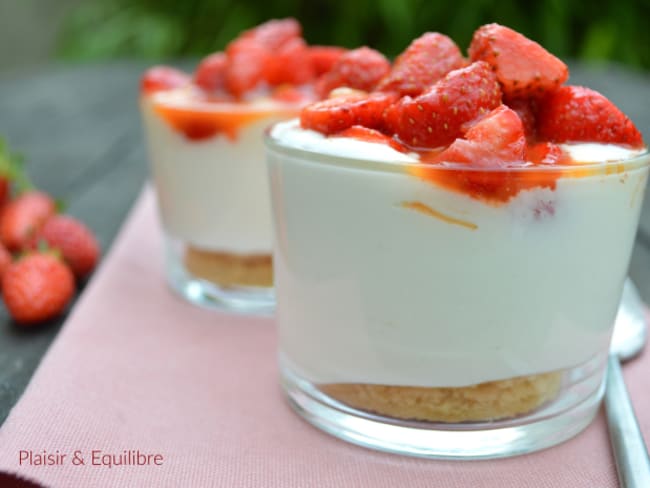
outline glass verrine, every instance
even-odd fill
[[[416,163],[386,146],[346,141],[337,143],[319,136],[306,145],[293,124],[278,124],[266,137],[275,234],[275,279],[282,383],[293,407],[312,424],[340,438],[372,448],[425,457],[480,458],[511,456],[551,446],[576,435],[592,421],[601,399],[608,346],[637,227],[650,161],[647,151],[624,160],[567,166],[480,168],[465,165]]]
[[[165,238],[167,279],[172,288],[185,298],[197,304],[253,313],[268,313],[272,311],[275,301],[272,288],[273,274],[271,247],[270,201],[263,143],[263,130],[274,122],[294,116],[299,111],[299,105],[272,100],[242,103],[211,101],[200,98],[188,88],[142,94],[141,107],[148,144],[150,164]]]

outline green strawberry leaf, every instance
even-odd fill
[[[64,199],[58,198],[56,199],[55,200],[55,205],[56,213],[64,213],[67,209],[67,203]]]
[[[35,188],[28,176],[24,168],[24,156],[19,153],[12,153],[9,146],[4,138],[0,137],[0,178],[4,178],[12,182],[15,192],[19,194],[31,190]]]

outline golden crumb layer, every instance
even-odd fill
[[[442,387],[438,388],[359,384],[327,384],[319,386],[322,391],[333,398],[351,407],[394,418],[442,422],[484,421],[508,418],[527,413],[556,397],[561,386],[561,372],[552,372],[541,374],[483,383],[465,387]]]
[[[193,275],[197,277],[225,287],[232,286],[249,286],[270,287],[273,283],[273,275],[272,258],[271,254],[243,255],[221,252],[207,251],[188,246],[185,253],[184,260],[186,269]]]

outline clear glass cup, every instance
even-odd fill
[[[266,137],[275,235],[275,278],[282,384],[294,409],[315,426],[345,440],[371,448],[415,456],[451,458],[493,458],[526,453],[557,444],[577,434],[593,420],[601,400],[608,347],[638,223],[650,159],[647,153],[624,161],[552,168],[486,169],[410,164],[329,155],[293,148],[271,132]],[[500,190],[513,195],[494,197]]]
[[[187,300],[200,305],[251,313],[271,313],[274,307],[270,200],[263,142],[264,129],[273,123],[297,115],[298,105],[278,102],[260,103],[232,103],[195,100],[186,92],[175,90],[142,95],[141,108],[148,145],[151,171],[156,191],[160,216],[165,233],[166,261],[166,277],[171,287]]]

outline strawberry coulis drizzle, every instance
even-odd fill
[[[153,106],[156,113],[175,130],[185,136],[188,140],[195,141],[207,140],[219,134],[224,134],[230,141],[236,141],[241,128],[268,117],[275,116],[289,118],[298,114],[298,109],[283,108],[279,109],[262,109],[258,110],[243,106],[239,107],[234,103],[228,104],[232,109],[227,110],[222,106],[210,111],[210,105],[201,105],[197,107],[172,105],[153,101]]]
[[[619,173],[625,170],[623,165],[602,168],[571,166],[573,161],[566,153],[553,164],[539,162],[543,155],[533,150],[529,151],[530,162],[508,163],[502,167],[488,167],[484,169],[468,165],[463,169],[463,163],[453,163],[454,167],[440,162],[438,158],[443,148],[437,150],[410,148],[394,138],[377,131],[363,127],[355,126],[335,135],[339,137],[349,137],[366,142],[385,144],[400,152],[418,154],[420,163],[407,166],[407,172],[415,177],[495,206],[503,205],[522,191],[537,188],[547,188],[555,191],[557,180],[562,177],[585,177],[601,174]]]

